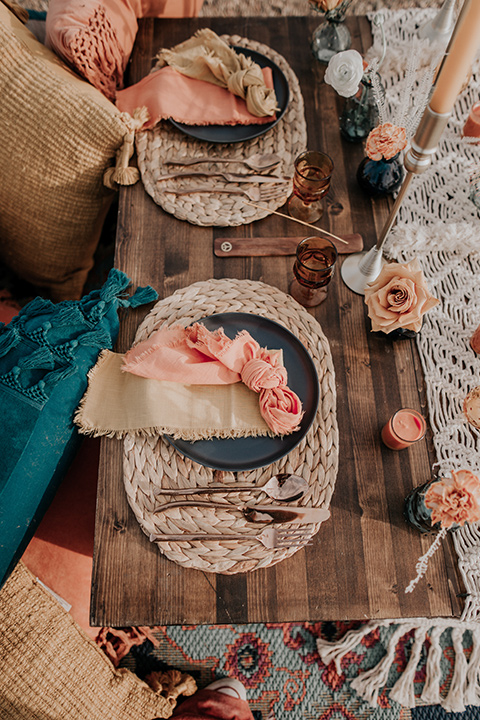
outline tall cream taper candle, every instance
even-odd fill
[[[465,0],[466,6],[463,11],[460,20],[460,25],[456,30],[449,52],[444,61],[429,104],[432,111],[439,114],[450,113],[457,97],[470,71],[473,61],[480,46],[480,0]]]

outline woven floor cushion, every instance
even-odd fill
[[[88,273],[93,264],[93,258],[106,212],[115,193],[103,185],[104,171],[110,166],[129,131],[131,119],[123,114],[96,89],[73,73],[49,50],[35,39],[33,35],[0,0],[0,125],[1,129],[0,160],[3,175],[0,184],[0,259],[18,275],[41,289],[54,300],[79,299]]]
[[[0,593],[0,717],[4,720],[91,720],[99,718],[106,720],[148,720],[171,717],[172,707],[166,699],[152,690],[134,674],[124,669],[116,670],[104,653],[88,638],[65,610],[35,579],[23,563],[19,563]]]

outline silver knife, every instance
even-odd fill
[[[155,180],[160,181],[176,178],[196,176],[209,176],[222,177],[231,182],[282,183],[291,182],[291,178],[282,176],[282,177],[271,175],[259,175],[243,174],[225,173],[220,171],[216,172],[186,171],[180,171],[161,175]]]

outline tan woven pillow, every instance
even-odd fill
[[[170,717],[173,709],[167,699],[156,693],[133,673],[124,669],[116,670],[101,649],[83,633],[81,629],[61,606],[35,579],[21,561],[0,591],[0,717],[4,720],[38,720],[43,717],[52,720],[86,720],[100,718],[104,720],[147,720]]]
[[[122,114],[100,92],[69,70],[51,51],[44,47],[0,1],[0,243],[0,258],[21,277],[41,288],[55,300],[78,299],[91,266],[104,217],[113,193],[102,184],[105,168],[112,164],[130,126],[130,117]]]

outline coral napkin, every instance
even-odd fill
[[[160,120],[171,118],[176,121],[191,125],[204,125],[265,124],[275,119],[275,115],[262,117],[258,117],[249,112],[244,100],[223,88],[208,82],[186,76],[168,66],[151,73],[135,84],[117,92],[116,103],[119,110],[133,115],[137,108],[146,107],[150,117],[149,121],[143,125],[143,129],[153,128]],[[263,73],[267,87],[273,87],[271,68],[264,68]]]
[[[186,328],[178,326],[160,328],[148,339],[133,347],[124,357],[111,353],[104,353],[89,377],[89,388],[80,405],[75,420],[83,433],[119,435],[126,431],[151,433],[160,432],[191,440],[209,437],[239,437],[249,435],[286,435],[298,429],[303,413],[300,399],[287,387],[287,374],[279,351],[262,348],[246,331],[240,332],[233,340],[227,337],[221,327],[213,333],[198,323]]]

